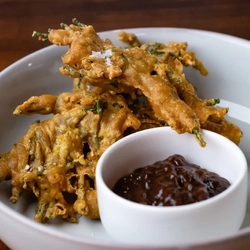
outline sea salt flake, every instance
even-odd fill
[[[111,66],[112,64],[111,60],[112,54],[112,53],[111,49],[107,49],[109,50],[97,51],[92,51],[92,55],[91,53],[90,57],[101,58],[105,59],[105,62],[107,66]]]
[[[32,167],[30,165],[26,165],[25,168],[26,172],[27,171]]]
[[[38,166],[37,169],[39,172],[43,171],[44,167],[42,166]]]

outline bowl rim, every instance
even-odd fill
[[[112,242],[113,243],[90,240],[85,238],[81,238],[78,236],[72,235],[62,231],[58,231],[53,228],[47,227],[44,225],[40,225],[21,214],[12,209],[1,201],[0,202],[0,211],[4,212],[5,215],[8,215],[13,218],[18,222],[29,225],[32,228],[41,232],[46,235],[53,235],[59,239],[67,239],[75,241],[80,243],[87,247],[99,246],[108,249],[119,249],[126,246],[126,249],[134,249],[135,246],[132,244],[123,244]],[[168,31],[172,30],[181,31],[193,32],[200,35],[204,35],[218,39],[230,43],[234,43],[242,47],[250,48],[250,42],[246,39],[230,35],[217,32],[198,29],[185,28],[173,27],[137,27],[133,28],[125,28],[114,30],[110,30],[98,32],[102,36],[111,32],[116,32],[122,30],[130,30],[136,32],[142,30],[147,31],[147,32],[151,29],[163,30]],[[211,245],[222,244],[227,241],[231,241],[243,238],[250,234],[250,226],[242,229],[236,234],[232,236],[222,238],[217,240],[205,242],[197,244],[185,244],[185,247],[195,247]],[[51,50],[54,45],[49,45],[44,48],[40,49],[25,56],[10,65],[1,71],[0,72],[0,79],[11,70],[16,67],[17,67],[31,58],[36,57],[39,53],[43,52],[47,52]],[[146,245],[140,245],[136,247],[141,250],[150,249]],[[167,247],[160,247],[156,249],[163,249],[161,250],[170,249]],[[179,246],[174,245],[173,247],[183,246],[182,244],[178,245]],[[0,86],[1,88],[1,81]]]

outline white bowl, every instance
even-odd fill
[[[203,149],[191,134],[178,134],[169,127],[162,127],[142,131],[128,136],[115,143],[107,149],[98,161],[96,172],[96,177],[99,209],[102,223],[107,232],[116,240],[122,242],[132,242],[136,244],[146,243],[152,246],[196,243],[204,241],[213,240],[235,234],[239,229],[245,217],[247,198],[247,163],[244,154],[234,143],[222,136],[209,131],[203,131],[205,141],[207,142],[207,146]],[[112,191],[116,183],[119,179],[132,173],[135,169],[153,164],[157,161],[161,161],[174,154],[181,154],[188,162],[196,164],[227,179],[230,183],[229,188],[217,195],[206,200],[186,205],[174,206],[153,206],[140,204],[123,198],[116,194]]]
[[[189,45],[189,49],[195,51],[198,58],[202,61],[209,71],[209,75],[204,77],[192,69],[186,69],[187,78],[197,87],[199,96],[203,98],[221,98],[221,104],[230,108],[228,118],[242,128],[244,135],[239,146],[243,151],[248,160],[250,160],[250,104],[249,100],[250,84],[249,64],[250,52],[250,42],[236,37],[211,32],[187,29],[169,28],[136,28],[125,30],[137,35],[142,42],[156,41],[160,42],[177,41],[186,41]],[[45,249],[60,250],[66,250],[71,248],[77,250],[129,250],[134,249],[149,250],[153,248],[145,244],[136,245],[130,242],[120,243],[111,239],[104,229],[100,221],[93,221],[83,217],[79,219],[79,224],[70,224],[58,220],[52,221],[48,224],[39,224],[33,221],[36,205],[35,201],[31,203],[24,196],[17,204],[13,204],[9,201],[10,193],[10,184],[3,181],[0,185],[0,237],[11,249],[20,250],[26,250],[28,245],[30,249],[41,250]],[[46,118],[39,116],[22,116],[16,117],[11,114],[16,106],[28,99],[31,95],[52,94],[58,94],[62,92],[71,90],[72,82],[70,78],[61,75],[57,69],[62,65],[61,56],[68,50],[63,47],[49,46],[25,57],[4,70],[0,74],[0,152],[6,152],[25,133],[32,122]],[[166,250],[179,249],[204,250],[211,249],[215,250],[226,249],[241,249],[250,244],[250,207],[248,207],[241,230],[232,236],[226,238],[222,237],[215,241],[207,241],[196,244],[183,245],[178,243],[172,247],[166,246],[157,249]],[[123,44],[116,39],[119,30],[100,32],[102,38],[110,38],[118,47]],[[250,199],[250,190],[247,198]],[[34,43],[39,42],[34,39]]]

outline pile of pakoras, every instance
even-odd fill
[[[50,119],[32,124],[27,132],[18,143],[14,145],[9,152],[0,155],[0,181],[12,179],[12,191],[11,202],[17,202],[24,191],[30,191],[34,193],[38,200],[35,216],[35,221],[42,222],[53,219],[58,216],[71,222],[76,222],[79,214],[97,220],[99,216],[95,182],[95,170],[98,159],[109,146],[121,138],[127,135],[143,129],[162,126],[170,126],[179,133],[191,132],[203,148],[206,144],[202,137],[201,127],[224,135],[239,145],[242,134],[239,128],[225,119],[228,108],[217,108],[218,99],[201,100],[196,94],[194,87],[188,82],[183,72],[183,66],[192,66],[205,76],[208,72],[193,53],[187,51],[187,43],[179,43],[171,42],[167,44],[152,42],[141,45],[136,36],[125,32],[119,32],[119,39],[127,44],[126,48],[116,48],[108,38],[104,42],[97,34],[92,26],[83,24],[74,19],[71,25],[62,24],[60,29],[56,30],[52,29],[47,33],[34,32],[33,36],[60,46],[69,46],[69,50],[62,57],[63,66],[59,69],[61,73],[73,78],[73,91],[69,93],[62,93],[58,96],[48,95],[34,96],[16,108],[14,115],[49,114],[55,114]]]

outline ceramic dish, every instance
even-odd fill
[[[189,50],[195,51],[198,58],[202,61],[209,71],[209,75],[205,78],[190,68],[186,69],[186,77],[198,88],[198,95],[204,98],[215,97],[221,98],[221,105],[230,107],[228,119],[234,122],[241,127],[244,135],[240,145],[249,163],[250,157],[250,105],[249,97],[250,83],[249,65],[250,61],[250,42],[245,40],[217,33],[185,29],[167,28],[140,28],[126,30],[130,32],[135,33],[142,42],[156,41],[165,43],[169,41],[186,41],[189,45]],[[15,206],[9,202],[10,192],[9,183],[3,181],[0,185],[0,238],[11,248],[17,250],[28,249],[51,249],[55,250],[78,249],[94,250],[113,249],[123,250],[134,249],[153,249],[145,244],[135,245],[128,242],[124,244],[115,243],[105,232],[100,221],[93,221],[86,218],[80,218],[78,224],[71,224],[58,220],[45,224],[39,224],[33,221],[36,202],[23,197]],[[67,49],[62,47],[49,46],[22,59],[0,73],[0,152],[8,151],[13,144],[25,133],[30,124],[39,118],[35,116],[27,117],[23,116],[17,117],[12,116],[13,109],[32,95],[51,94],[58,94],[62,92],[71,90],[72,82],[70,78],[60,75],[58,69],[61,65],[61,56]],[[247,211],[245,220],[240,231],[232,237],[189,245],[179,245],[157,248],[166,250],[173,249],[246,249],[245,247],[250,245],[250,206]],[[122,45],[117,39],[117,31],[100,32],[102,38],[110,38],[118,46]]]
[[[237,233],[245,217],[247,196],[247,163],[244,155],[237,145],[226,138],[214,132],[203,130],[203,137],[207,144],[205,148],[201,147],[190,133],[179,134],[169,127],[159,127],[145,130],[126,136],[113,144],[101,155],[96,168],[96,183],[100,216],[103,226],[111,237],[119,242],[132,242],[136,244],[146,243],[152,246],[167,246],[171,245],[203,242],[233,235]],[[158,205],[166,200],[178,201],[181,196],[177,195],[179,189],[173,189],[169,195],[166,186],[172,187],[179,183],[185,183],[180,190],[185,190],[184,186],[188,185],[191,191],[186,197],[191,197],[195,193],[196,181],[190,181],[191,177],[184,174],[187,167],[180,171],[176,170],[182,164],[176,164],[175,171],[171,171],[171,164],[162,161],[177,154],[182,156],[190,163],[194,163],[207,170],[216,173],[230,182],[230,186],[221,193],[209,199],[185,205],[170,206]],[[144,173],[135,171],[150,165],[151,169]],[[119,182],[119,195],[112,190]],[[157,205],[151,205],[139,204],[143,201],[152,204],[154,200]],[[170,177],[162,180],[162,176],[167,176],[171,173]],[[131,202],[132,197],[141,202]],[[193,174],[193,179],[199,179],[198,175]],[[179,156],[171,162],[178,162]],[[153,168],[152,164],[162,162]],[[219,150],[221,157],[217,157]],[[122,198],[127,195],[128,199]]]

